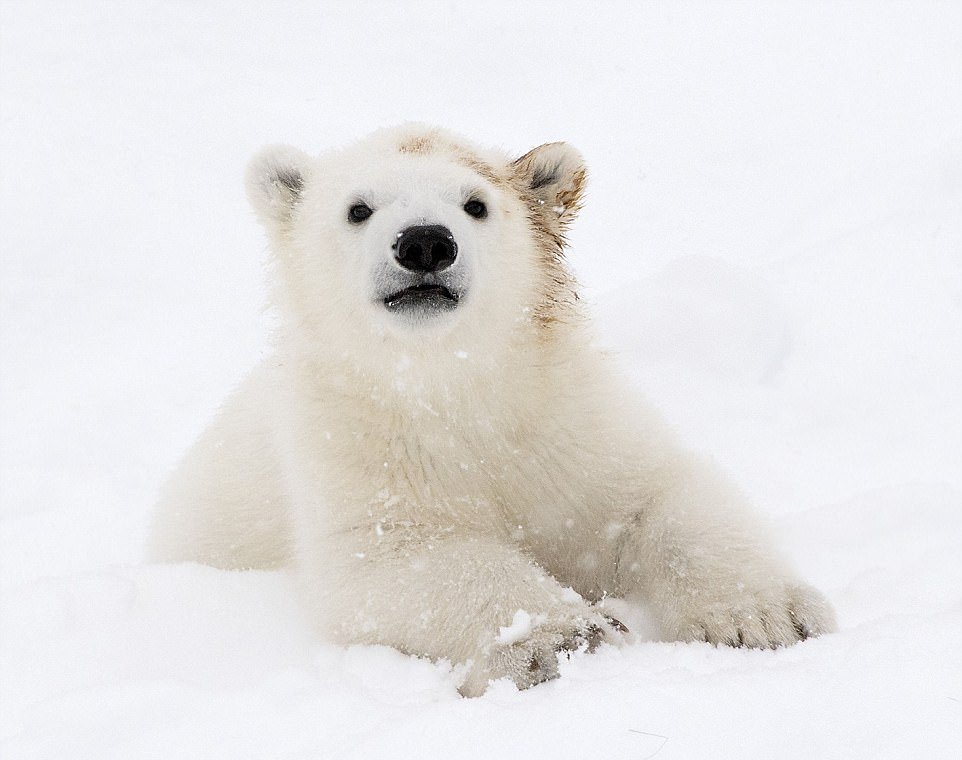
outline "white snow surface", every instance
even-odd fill
[[[957,2],[863,3],[466,3],[426,0],[409,3],[11,3],[0,5],[0,238],[2,242],[0,444],[0,757],[13,758],[649,758],[952,758],[962,756],[962,5]],[[317,641],[300,615],[289,575],[142,564],[143,534],[157,487],[233,385],[265,354],[271,317],[263,312],[265,240],[246,205],[241,181],[246,161],[263,143],[290,142],[314,153],[406,119],[435,123],[520,153],[544,141],[567,139],[584,152],[592,174],[586,205],[573,231],[570,260],[596,310],[601,338],[695,448],[712,453],[751,495],[803,575],[826,592],[837,608],[840,632],[781,651],[750,651],[657,641],[641,610],[613,599],[611,607],[633,630],[626,645],[573,654],[556,681],[522,692],[502,681],[477,700],[458,697],[459,669],[376,647],[339,648]]]

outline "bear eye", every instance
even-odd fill
[[[348,212],[348,218],[351,223],[358,224],[366,220],[373,214],[373,210],[365,204],[360,203],[351,206]]]
[[[481,201],[476,199],[472,199],[464,204],[463,209],[469,215],[477,219],[481,219],[487,216],[487,210],[486,205]]]

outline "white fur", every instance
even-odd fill
[[[558,674],[555,652],[613,631],[590,603],[606,595],[641,596],[655,609],[670,637],[760,647],[780,646],[834,629],[832,611],[820,595],[787,572],[745,514],[741,495],[710,464],[684,451],[654,412],[630,396],[606,357],[594,349],[570,280],[548,282],[545,246],[531,219],[562,228],[576,209],[581,157],[564,143],[543,146],[517,162],[437,130],[411,126],[379,132],[351,148],[314,160],[291,148],[269,148],[250,164],[248,194],[270,237],[274,258],[274,299],[282,318],[275,354],[231,397],[162,493],[150,549],[155,560],[195,560],[228,568],[295,566],[304,597],[319,627],[337,642],[387,644],[409,653],[472,663],[461,692],[479,695],[492,678],[508,676],[523,688]],[[454,273],[466,294],[454,312],[412,320],[386,311],[379,296],[395,273],[390,246],[400,230],[415,223],[446,225],[460,245]],[[347,222],[347,208],[362,200],[376,212],[360,226]],[[478,221],[461,209],[471,194],[483,197],[490,214]]]

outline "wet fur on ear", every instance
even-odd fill
[[[542,325],[549,327],[558,321],[568,321],[575,312],[571,309],[578,299],[575,280],[563,263],[567,229],[579,210],[587,173],[582,157],[576,149],[562,141],[539,146],[509,164],[510,183],[516,190],[526,210],[527,219],[541,253],[541,270],[544,276],[543,295],[535,310],[535,317]]]
[[[511,165],[515,178],[524,193],[537,203],[545,206],[567,221],[578,211],[586,179],[586,168],[582,157],[576,149],[563,141],[545,144],[535,148],[516,160]]]
[[[261,223],[271,230],[283,229],[289,224],[293,211],[301,197],[310,160],[309,156],[298,149],[284,145],[273,145],[263,149],[251,160],[246,173],[246,186],[248,198]]]

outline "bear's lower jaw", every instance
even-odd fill
[[[421,314],[450,311],[457,307],[460,296],[440,285],[421,284],[405,288],[384,298],[384,305],[390,312],[401,313],[407,312]]]

